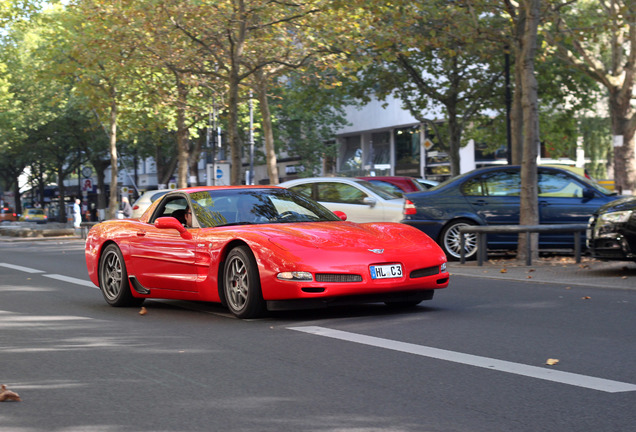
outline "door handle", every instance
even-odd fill
[[[472,203],[472,204],[478,206],[482,206],[487,205],[487,201],[483,200],[477,200]]]
[[[137,237],[144,237],[146,234],[146,232],[142,230],[138,231],[137,232]]]

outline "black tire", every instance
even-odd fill
[[[237,317],[242,319],[259,317],[265,310],[265,303],[262,296],[260,278],[256,261],[250,249],[246,246],[238,246],[230,251],[225,262],[223,278],[223,292],[226,304],[231,313]]]
[[[451,222],[441,231],[439,244],[449,260],[456,261],[460,260],[460,253],[461,249],[459,229],[462,227],[476,225],[469,220],[457,220]],[[478,250],[477,237],[476,233],[464,233],[465,245],[465,259],[471,259],[475,258]]]
[[[104,250],[100,258],[98,272],[100,289],[107,303],[112,306],[117,307],[127,307],[138,306],[142,304],[144,300],[143,298],[136,298],[132,296],[126,268],[122,253],[116,244],[110,244]]]

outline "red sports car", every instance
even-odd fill
[[[107,303],[113,306],[138,306],[147,298],[220,302],[239,318],[257,317],[267,310],[316,307],[356,302],[384,302],[390,305],[411,306],[432,298],[435,289],[445,288],[449,282],[445,255],[437,244],[419,230],[400,223],[373,223],[359,224],[347,222],[344,214],[336,215],[312,200],[283,188],[268,186],[227,186],[223,187],[195,187],[173,191],[154,202],[139,219],[109,220],[96,225],[89,231],[85,251],[89,277],[101,290]]]

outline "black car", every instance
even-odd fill
[[[426,191],[406,194],[403,222],[421,230],[438,242],[450,260],[460,258],[460,228],[467,225],[519,225],[521,183],[519,166],[500,166],[479,169],[460,175]],[[585,224],[593,213],[602,205],[617,199],[616,194],[569,170],[554,167],[538,166],[538,198],[539,224]],[[574,245],[574,237],[570,232],[539,234],[539,247],[545,249],[571,249]],[[517,249],[518,234],[488,234],[488,249]],[[465,258],[476,257],[477,248],[476,234],[466,234]]]
[[[636,197],[626,197],[601,206],[589,220],[587,236],[588,247],[593,257],[602,260],[631,260],[636,261]]]

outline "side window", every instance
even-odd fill
[[[491,173],[484,175],[482,178],[485,190],[485,195],[492,196],[520,196],[520,186],[521,188],[520,174],[517,170],[513,171],[505,170]]]
[[[154,223],[154,219],[155,220],[160,217],[173,216],[173,212],[180,210],[184,210],[187,206],[187,201],[184,197],[180,196],[175,196],[163,201],[155,211],[154,217],[151,219],[150,223]]]
[[[482,186],[481,177],[477,177],[469,180],[463,184],[461,188],[461,192],[465,195],[470,196],[482,196],[484,195]]]
[[[367,180],[371,183],[375,185],[389,193],[395,195],[399,197],[403,197],[404,194],[402,190],[398,187],[397,186],[387,182],[378,180]]]
[[[584,187],[574,179],[566,174],[553,172],[541,172],[539,175],[539,189],[538,191],[539,197],[574,197],[579,198],[583,196]]]
[[[362,204],[366,194],[354,187],[343,183],[318,183],[317,186],[318,201],[354,204]]]
[[[291,190],[295,192],[308,198],[312,198],[312,184],[300,184],[302,185],[293,186],[289,188]]]

